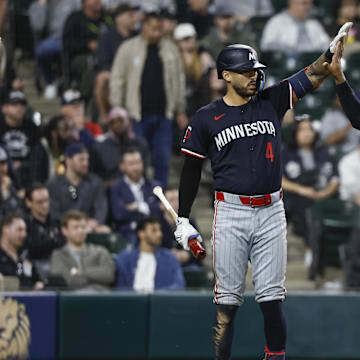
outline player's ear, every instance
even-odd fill
[[[225,70],[223,70],[222,73],[223,78],[226,82],[230,82],[231,80],[231,75],[229,71]]]

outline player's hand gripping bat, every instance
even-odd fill
[[[188,245],[192,254],[193,254],[195,258],[202,259],[206,256],[206,251],[199,241],[198,241],[196,237],[190,237],[188,240]],[[159,199],[165,207],[176,223],[178,216],[177,214],[171,205],[166,198],[161,187],[157,186],[153,188],[153,192]]]

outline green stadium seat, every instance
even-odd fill
[[[200,269],[198,270],[184,270],[183,273],[185,280],[187,289],[210,289],[213,287],[214,283],[213,276],[213,272],[205,269]]]
[[[92,244],[104,246],[110,253],[118,253],[122,250],[126,248],[128,243],[126,239],[119,234],[115,233],[106,234],[98,233],[90,233],[87,237],[87,242]]]
[[[254,33],[257,44],[260,44],[263,30],[266,24],[270,17],[268,16],[254,16],[250,18],[249,23],[251,30],[251,31],[253,35]]]
[[[337,199],[324,199],[316,202],[311,208],[311,228],[310,241],[313,252],[313,263],[310,272],[310,278],[314,279],[318,275],[323,275],[325,267],[341,267],[341,263],[339,255],[339,247],[347,242],[352,230],[357,224],[360,218],[360,207],[351,202],[347,202]]]

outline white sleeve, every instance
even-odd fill
[[[340,198],[343,200],[351,200],[360,190],[359,174],[360,170],[360,163],[357,164],[353,162],[355,160],[353,156],[345,156],[339,163],[340,187]]]

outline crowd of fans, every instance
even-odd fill
[[[107,289],[111,287],[144,290],[184,288],[183,268],[197,269],[203,265],[177,246],[173,234],[175,223],[151,191],[157,184],[166,189],[166,195],[176,210],[178,206],[178,191],[168,187],[170,157],[176,153],[189,120],[197,109],[224,94],[224,82],[217,79],[215,63],[217,54],[224,46],[234,43],[248,44],[258,50],[261,59],[263,53],[281,52],[289,65],[304,53],[325,51],[331,38],[346,21],[354,22],[347,44],[345,59],[359,52],[360,3],[356,0],[329,1],[295,0],[283,1],[283,8],[279,8],[280,1],[260,0],[31,0],[21,9],[13,1],[0,0],[0,28],[8,54],[5,75],[0,84],[1,107],[0,118],[0,212],[1,219],[0,274],[19,277],[20,288],[42,289],[47,286],[58,286],[71,289]],[[322,119],[289,111],[284,118],[284,199],[289,223],[304,240],[311,255],[309,209],[319,199],[337,197],[360,205],[360,189],[357,180],[360,173],[360,132],[354,131],[335,97],[332,106],[327,107]],[[23,58],[34,58],[34,81],[41,97],[48,101],[58,101],[60,110],[49,119],[43,119],[36,107],[29,103],[24,93],[24,82],[16,72],[14,49],[22,49]],[[125,241],[128,249],[112,255],[105,248],[86,242],[89,233],[106,235],[117,234]],[[324,7],[333,21],[329,22],[321,15]]]

